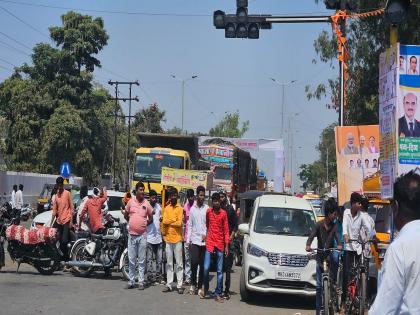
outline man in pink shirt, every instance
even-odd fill
[[[138,281],[139,283],[138,290],[144,290],[145,274],[147,239],[147,226],[153,222],[153,209],[148,201],[144,197],[144,184],[141,182],[137,182],[135,189],[136,194],[135,198],[131,198],[123,212],[128,222],[128,231],[129,235],[128,240],[129,275],[129,279],[127,289],[133,289],[135,286],[135,273],[137,269],[137,261],[139,265],[138,271],[139,269]]]
[[[183,208],[184,209],[183,214],[183,223],[184,231],[183,235],[184,245],[184,252],[185,260],[184,267],[185,265],[184,271],[184,275],[185,279],[184,283],[187,285],[191,285],[191,264],[190,251],[189,247],[187,243],[188,227],[189,223],[190,211],[195,201],[194,190],[192,189],[188,189],[187,192],[187,200]]]

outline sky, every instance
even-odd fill
[[[182,83],[170,76],[175,75],[179,80],[199,76],[185,82],[184,115],[184,128],[190,132],[207,131],[223,118],[226,112],[239,111],[241,120],[250,120],[250,127],[244,138],[281,138],[281,115],[282,87],[269,79],[274,78],[279,82],[297,81],[285,87],[284,139],[293,137],[293,159],[289,160],[292,141],[286,145],[287,170],[292,164],[294,176],[294,185],[298,184],[296,172],[301,164],[314,162],[319,156],[315,148],[323,128],[337,120],[337,113],[325,107],[326,100],[306,100],[305,86],[309,84],[313,87],[329,78],[337,76],[338,68],[319,62],[312,44],[322,30],[332,33],[330,24],[322,23],[300,24],[273,24],[272,30],[261,30],[259,40],[224,38],[224,31],[214,29],[212,18],[214,10],[222,10],[228,13],[236,13],[236,0],[119,0],[84,1],[46,0],[0,0],[0,82],[9,76],[14,65],[18,66],[25,62],[30,63],[30,48],[40,42],[51,42],[48,37],[48,26],[61,25],[60,16],[70,9],[81,13],[103,18],[109,38],[108,44],[99,55],[103,68],[95,71],[95,80],[113,91],[106,83],[110,80],[139,80],[141,87],[133,87],[133,96],[138,95],[140,103],[133,103],[133,112],[155,101],[165,111],[167,120],[163,128],[181,127]],[[321,0],[317,5],[314,0],[249,0],[249,14],[295,15],[330,15]],[[274,154],[257,152],[252,154],[259,159],[259,166],[271,179],[273,172]],[[122,86],[120,96],[128,97],[128,89]],[[128,112],[128,105],[122,102],[123,109]]]

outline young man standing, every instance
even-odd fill
[[[208,206],[204,204],[205,196],[205,188],[202,186],[198,186],[196,190],[196,203],[191,207],[189,219],[187,239],[186,238],[186,243],[190,252],[191,258],[191,283],[190,294],[197,294],[197,290],[202,294],[204,263],[204,256],[206,248],[205,243],[207,231],[206,222],[206,218]],[[198,283],[197,280],[197,269],[199,266],[199,272]]]
[[[212,208],[207,210],[206,221],[207,232],[206,245],[206,249],[204,261],[204,292],[200,293],[200,298],[204,298],[207,296],[209,287],[209,271],[211,259],[215,255],[217,258],[217,286],[214,292],[215,300],[218,302],[223,302],[224,300],[222,296],[223,274],[223,255],[227,256],[229,253],[229,231],[227,215],[225,211],[220,208],[220,197],[219,193],[214,193],[212,196]]]
[[[219,191],[220,197],[220,204],[222,209],[226,212],[228,220],[229,232],[229,242],[230,246],[228,255],[224,259],[224,268],[226,276],[224,294],[223,292],[223,297],[228,300],[230,299],[230,295],[231,273],[234,259],[233,254],[233,242],[237,228],[237,220],[236,213],[232,205],[228,204],[227,194],[225,190]]]
[[[72,199],[71,193],[64,189],[64,178],[60,176],[56,180],[57,189],[57,193],[55,199],[53,203],[53,209],[52,214],[51,223],[54,222],[53,227],[57,229],[59,233],[60,237],[60,247],[62,252],[64,256],[64,260],[68,260],[68,250],[67,245],[69,241],[70,233],[70,229],[72,226],[72,222],[74,210],[74,205]],[[20,190],[16,193],[18,194]],[[64,269],[67,270],[68,268]]]
[[[174,266],[173,262],[174,256],[176,263],[175,268],[177,280],[177,289],[179,294],[183,294],[184,291],[182,286],[183,282],[183,271],[182,248],[182,219],[183,211],[182,207],[177,204],[178,200],[178,191],[173,187],[169,194],[170,203],[164,209],[162,221],[162,232],[166,245],[165,249],[167,261],[166,265],[167,279],[166,285],[162,292],[172,292],[172,284],[174,280]]]
[[[334,222],[338,208],[337,204],[333,198],[331,198],[326,202],[325,209],[325,219],[317,222],[308,239],[306,245],[306,251],[311,252],[311,245],[315,236],[317,240],[318,249],[327,249],[333,247],[334,241],[338,244],[337,249],[341,250],[342,245],[337,232],[337,226]],[[333,254],[320,251],[317,255],[317,259],[316,274],[317,278],[316,291],[316,315],[321,314],[322,302],[322,271],[323,260],[329,255],[332,263],[335,263]]]
[[[14,210],[16,207],[16,199],[17,185],[13,185],[13,188],[11,194],[11,201],[12,209]]]
[[[393,216],[396,228],[399,232],[395,240],[391,243],[386,252],[384,261],[378,275],[379,279],[377,295],[374,303],[369,311],[369,315],[398,314],[420,314],[420,262],[420,248],[419,244],[420,234],[420,175],[415,171],[411,171],[396,180],[394,188]]]
[[[138,281],[139,283],[138,290],[144,290],[145,278],[144,280],[146,258],[147,236],[146,230],[148,225],[153,222],[153,209],[148,201],[144,197],[144,185],[141,181],[136,184],[135,190],[136,194],[134,198],[131,198],[123,212],[128,222],[128,231],[129,235],[128,240],[129,275],[129,279],[127,289],[133,289],[135,286],[135,275],[137,268],[137,262],[139,265],[139,274]]]
[[[153,224],[150,224],[147,228],[147,276],[149,283],[154,284],[161,283],[162,279],[162,254],[163,246],[161,233],[160,228],[160,223],[162,216],[161,206],[159,204],[157,198],[157,194],[155,190],[151,190],[149,194],[149,201],[153,209]],[[155,261],[156,270],[153,269],[153,261]]]
[[[17,218],[20,218],[21,210],[23,206],[23,189],[24,187],[21,183],[15,195],[15,214]]]
[[[190,250],[187,244],[186,239],[187,241],[188,227],[191,207],[194,205],[195,198],[193,189],[188,189],[187,192],[187,200],[184,205],[183,210],[183,223],[184,231],[183,235],[184,243],[185,268],[184,272],[185,278],[185,284],[190,286],[191,282],[191,263]]]
[[[350,240],[358,240],[361,234],[362,225],[365,229],[370,237],[372,232],[370,225],[360,211],[361,210],[363,198],[359,193],[353,192],[350,199],[351,208],[344,211],[343,220],[343,235],[345,243],[344,247],[343,278],[343,302],[345,301],[347,290],[348,277],[352,265],[359,259],[361,252],[361,245],[357,242],[350,242]]]

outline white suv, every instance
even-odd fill
[[[316,222],[316,215],[307,200],[286,195],[262,195],[255,200],[253,212],[249,224],[239,224],[239,232],[244,235],[243,246],[243,264],[240,281],[240,293],[243,301],[249,300],[253,292],[293,294],[311,296],[316,296],[316,260],[309,260],[305,247],[307,239]]]

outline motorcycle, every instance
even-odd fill
[[[105,227],[106,229],[104,234],[90,234],[83,238],[78,239],[73,245],[70,253],[71,261],[65,262],[66,266],[72,267],[72,270],[75,275],[85,277],[90,275],[95,270],[103,270],[121,266],[121,260],[124,259],[122,254],[127,247],[128,237],[127,224],[119,223],[119,219],[113,217],[109,214],[106,214],[105,218],[106,222]],[[128,274],[128,260],[126,268]]]
[[[59,268],[62,254],[59,248],[59,243],[57,242],[58,236],[56,229],[50,228],[43,228],[36,230],[29,230],[18,224],[20,218],[11,216],[7,211],[6,207],[0,208],[0,266],[4,266],[5,253],[4,252],[4,240],[7,239],[7,250],[12,260],[18,263],[17,273],[21,263],[26,263],[36,268],[41,275],[50,275]]]

